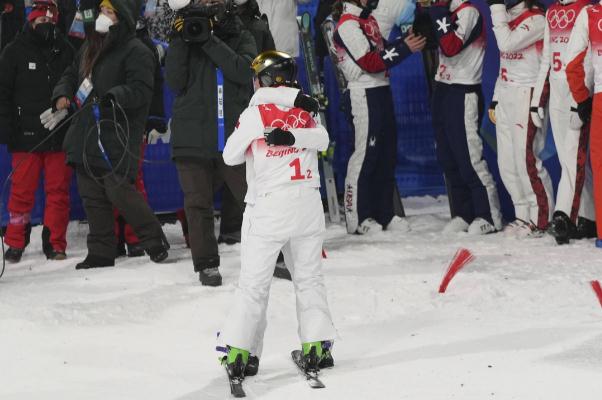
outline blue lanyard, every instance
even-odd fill
[[[225,144],[225,134],[224,111],[224,78],[222,70],[218,68],[216,69],[217,83],[217,118],[218,140],[218,151],[223,151]]]
[[[97,130],[97,134],[98,140],[97,142],[103,158],[108,165],[110,170],[114,169],[113,168],[109,158],[102,144],[101,139],[100,116],[100,111],[99,106],[98,104],[94,104],[93,109],[93,113],[95,118]]]

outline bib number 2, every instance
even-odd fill
[[[295,158],[289,165],[290,167],[294,168],[294,175],[292,175],[290,179],[293,181],[308,179],[312,179],[312,171],[308,168],[305,175],[301,173],[301,163],[299,158]]]

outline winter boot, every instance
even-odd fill
[[[322,357],[322,342],[312,342],[308,343],[302,343],[302,361],[303,367],[306,372],[314,372],[319,371],[319,363]]]
[[[400,233],[406,233],[411,231],[411,228],[406,218],[398,217],[400,216],[395,215],[389,223],[386,228],[387,231],[392,231]]]
[[[450,234],[462,232],[466,232],[468,230],[469,226],[469,225],[463,218],[459,217],[454,217],[451,221],[446,224],[442,231],[443,234]]]
[[[244,370],[244,375],[247,376],[254,376],[257,374],[259,365],[259,361],[258,357],[250,354]]]
[[[245,371],[246,365],[249,360],[249,352],[245,350],[233,347],[227,346],[228,350],[227,355],[222,358],[222,364],[225,363],[229,376],[237,378],[244,379],[245,375]]]
[[[574,236],[575,226],[568,216],[564,212],[560,211],[555,211],[553,217],[550,232],[554,237],[558,245],[568,244],[571,237]]]
[[[114,267],[114,260],[109,258],[88,254],[86,258],[81,262],[77,264],[75,268],[78,270],[81,269],[102,268],[103,267]]]
[[[149,256],[151,260],[152,261],[156,263],[160,263],[166,260],[168,256],[168,254],[166,246],[162,245],[158,245],[151,247],[152,248],[146,250],[146,252]]]
[[[241,234],[240,230],[235,232],[225,233],[220,234],[217,240],[218,244],[224,243],[228,245],[233,245],[241,242]]]
[[[222,278],[217,266],[212,268],[207,268],[199,270],[199,279],[203,286],[209,286],[216,287],[222,285]]]
[[[16,263],[20,262],[21,259],[24,251],[24,249],[13,248],[9,248],[5,253],[5,260],[11,263]]]
[[[574,233],[575,234],[571,237],[575,239],[594,238],[597,236],[596,226],[596,222],[583,217],[579,217],[577,221],[577,225]]]
[[[528,225],[528,223],[520,219],[515,219],[515,220],[509,223],[504,227],[502,231],[504,235],[511,236],[516,236],[518,232],[522,229],[523,226]]]
[[[144,256],[145,252],[143,248],[140,243],[132,243],[134,244],[127,243],[127,256],[131,258],[136,257],[140,257]]]
[[[482,218],[475,218],[469,226],[467,230],[469,235],[483,235],[496,232],[496,230],[494,226],[486,220]]]
[[[127,255],[126,247],[125,243],[118,243],[116,249],[116,258],[128,256]]]
[[[65,252],[61,251],[57,251],[53,249],[45,254],[48,260],[59,261],[65,260],[67,257]]]
[[[382,226],[372,218],[367,218],[359,225],[356,231],[357,234],[367,234],[370,232],[377,232],[382,231]]]
[[[331,341],[323,341],[321,342],[322,350],[322,356],[320,360],[318,365],[320,369],[334,367],[334,360],[331,353],[332,343]]]

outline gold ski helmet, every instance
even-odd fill
[[[296,86],[297,67],[295,59],[287,53],[274,50],[269,50],[258,55],[252,62],[251,67],[261,87],[286,86]]]

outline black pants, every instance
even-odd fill
[[[470,224],[477,217],[484,219],[497,227],[501,227],[501,219],[496,184],[483,157],[483,143],[479,133],[483,108],[483,97],[480,85],[467,85],[436,83],[434,90],[432,111],[436,145],[436,152],[439,163],[444,173],[449,189],[452,217],[460,217]]]
[[[121,182],[120,178],[111,176],[103,179],[98,179],[102,185],[97,182],[82,168],[77,168],[78,191],[82,199],[89,223],[89,233],[87,239],[88,253],[95,256],[112,259],[116,258],[116,247],[117,241],[114,229],[114,222],[113,207],[117,208],[125,219],[132,227],[138,237],[143,248],[148,249],[163,244],[164,236],[160,223],[143,197],[129,181]]]
[[[221,233],[232,233],[240,230],[244,208],[244,197],[247,189],[244,165],[231,167],[224,164],[223,159],[220,157],[216,159],[175,159],[181,187],[184,194],[184,205],[188,227],[189,239],[195,271],[216,267],[220,265],[217,242],[214,230],[214,192],[225,186],[222,209]]]

